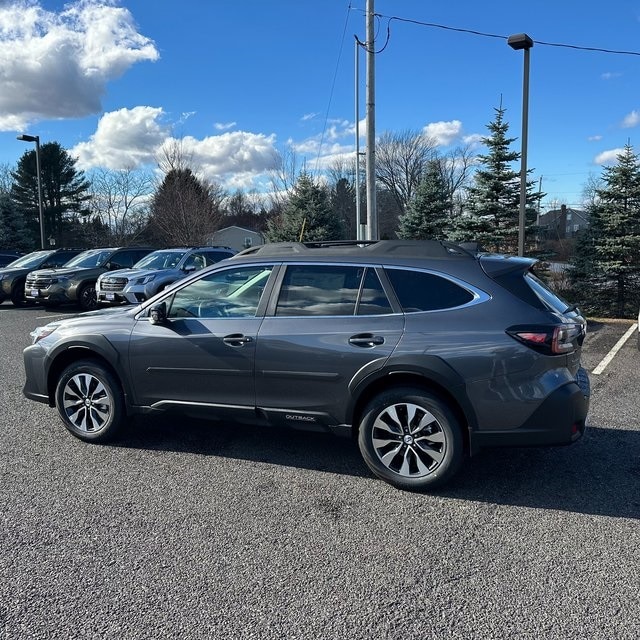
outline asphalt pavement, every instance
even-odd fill
[[[634,639],[640,637],[640,440],[637,335],[628,340],[601,375],[592,376],[593,395],[587,435],[571,447],[489,450],[472,459],[446,489],[425,495],[402,492],[373,477],[362,462],[355,443],[330,436],[169,418],[137,418],[119,442],[109,446],[88,445],[67,434],[54,410],[23,398],[22,349],[30,342],[28,331],[57,315],[35,308],[16,309],[8,303],[0,304],[0,405],[4,409],[0,439],[0,640],[55,639],[276,639],[545,638]],[[584,349],[584,364],[592,371],[631,324],[592,321]]]

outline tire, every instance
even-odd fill
[[[453,412],[442,399],[423,390],[414,388],[395,388],[384,392],[373,398],[366,407],[359,427],[358,444],[365,463],[376,476],[398,488],[413,491],[426,491],[445,484],[458,470],[463,458],[463,441],[461,427]]]
[[[19,307],[23,307],[27,305],[27,300],[25,296],[24,287],[24,281],[21,283],[17,283],[13,288],[11,292],[11,301],[14,306]]]
[[[94,360],[80,360],[67,367],[61,375],[56,388],[56,407],[65,427],[75,436],[84,441],[97,443],[111,440],[123,426],[126,416],[124,398],[121,386],[116,378],[106,367]]]
[[[84,311],[91,311],[97,309],[98,305],[95,287],[95,283],[88,283],[81,287],[78,294],[78,301],[80,308]]]

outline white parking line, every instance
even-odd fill
[[[625,343],[638,327],[638,323],[634,323],[618,341],[610,351],[597,366],[593,371],[592,374],[597,375],[601,374]]]
[[[46,316],[36,316],[36,320],[46,319],[49,320],[53,320],[58,318],[62,318],[72,316],[78,314],[70,313],[68,314],[50,314]]]

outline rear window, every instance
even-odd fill
[[[548,286],[532,273],[528,272],[525,276],[525,280],[529,286],[541,301],[554,312],[563,313],[571,306],[551,290]]]
[[[441,276],[426,272],[404,269],[388,268],[386,272],[402,308],[405,313],[425,311],[433,311],[454,308],[467,304],[474,299],[474,294],[456,283]]]

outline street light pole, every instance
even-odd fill
[[[17,139],[22,141],[35,143],[37,180],[38,198],[39,220],[41,249],[45,250],[45,239],[44,220],[42,196],[41,174],[40,153],[40,141],[39,136],[35,136],[24,134],[16,137]]]
[[[529,78],[530,50],[534,44],[532,38],[525,33],[510,35],[506,43],[515,50],[524,50],[523,89],[522,120],[521,157],[520,186],[520,205],[519,218],[518,251],[518,256],[524,256],[524,251],[527,185],[527,158],[528,136],[528,114],[529,92]]]

